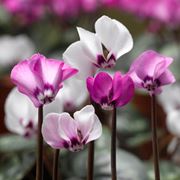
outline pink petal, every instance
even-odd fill
[[[93,88],[94,82],[94,78],[92,77],[88,77],[86,81],[87,88],[89,92],[91,99],[98,103],[100,102],[100,99],[96,97],[98,96],[95,95],[95,92]]]
[[[66,141],[73,139],[71,138],[76,138],[78,137],[77,126],[77,122],[67,113],[62,113],[61,115],[60,113],[59,122],[59,136],[62,138],[68,140]]]
[[[54,148],[62,148],[64,147],[63,143],[65,140],[59,136],[59,121],[60,115],[55,113],[51,113],[46,116],[42,125],[42,133],[43,137],[47,144],[48,144]]]
[[[74,113],[74,118],[76,121],[78,125],[78,129],[81,131],[83,138],[82,142],[85,138],[86,140],[89,135],[89,134],[93,127],[94,121],[94,117],[95,111],[93,106],[92,105],[88,105],[86,106],[82,109],[81,110]]]
[[[156,65],[165,60],[165,57],[159,54],[152,50],[148,50],[143,53],[136,59],[132,65],[131,69],[135,69],[134,70],[139,78],[143,80],[147,77],[147,76],[152,77],[154,76]]]
[[[120,107],[123,106],[129,102],[132,98],[134,94],[134,84],[131,78],[127,75],[123,77],[122,80],[122,86],[120,87],[123,87],[119,90],[121,90],[121,95],[117,101],[116,102],[116,107]]]
[[[168,57],[166,59],[164,56],[164,60],[162,62],[158,63],[156,67],[155,66],[154,79],[158,79],[159,75],[160,77],[161,75],[168,67],[171,63],[172,63],[173,59]]]
[[[22,61],[13,68],[11,72],[11,80],[12,80],[14,84],[16,84],[19,90],[23,93],[27,95],[33,95],[34,91],[37,87],[40,89],[41,89],[41,87],[39,83],[36,83],[39,81],[33,73],[30,68],[29,65],[30,62],[27,60],[23,60],[25,61]]]
[[[78,70],[74,68],[72,68],[68,65],[64,63],[62,70],[63,70],[63,75],[62,79],[63,81],[69,78],[79,72],[78,71]]]
[[[160,82],[160,85],[165,85],[174,83],[176,81],[174,75],[167,69],[164,73],[163,72],[159,78],[158,78]]]
[[[116,72],[114,75],[113,82],[113,96],[112,101],[117,100],[115,99],[119,98],[120,94],[121,96],[121,91],[120,91],[122,83],[121,84],[122,77],[120,72]]]
[[[112,80],[111,76],[104,72],[101,72],[97,74],[94,80],[93,91],[94,91],[94,95],[98,98],[100,99],[104,97],[109,97],[110,92],[112,89]]]
[[[43,56],[39,54],[37,54],[32,57],[33,60],[31,62],[31,67],[33,71],[36,75],[37,76],[42,78],[45,85],[46,84],[53,85],[55,91],[58,91],[60,87],[62,80],[62,75],[63,77],[62,71],[63,63],[61,61],[57,60],[51,60],[47,59]]]
[[[139,78],[136,73],[132,68],[132,70],[130,69],[128,73],[126,74],[130,76],[133,81],[136,88],[143,88],[142,85],[142,81],[143,83],[142,79]]]

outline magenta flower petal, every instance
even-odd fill
[[[52,59],[48,59],[44,56],[40,54],[36,54],[27,60],[21,62],[14,67],[11,73],[11,78],[13,82],[17,85],[19,91],[27,95],[33,102],[36,107],[38,107],[42,105],[47,104],[53,101],[59,90],[62,86],[63,81],[78,72],[73,68],[72,68],[61,61]]]
[[[37,88],[41,89],[41,86],[39,86],[43,83],[36,83],[40,81],[38,79],[37,81],[36,75],[35,77],[29,66],[29,61],[27,60],[23,61],[22,60],[19,64],[14,67],[11,73],[11,79],[13,82],[13,83],[17,85],[19,91],[29,96],[35,105],[36,106],[40,105],[40,103],[34,97],[34,92]]]
[[[121,76],[121,73],[119,72],[116,73],[113,78],[107,73],[103,72],[98,73],[95,78],[89,77],[87,80],[87,87],[89,92],[92,99],[92,100],[101,105],[101,107],[105,110],[111,110],[115,107],[119,107],[124,105],[128,103],[130,101],[134,94],[134,83],[130,77],[129,75]]]
[[[100,99],[108,96],[112,88],[112,80],[111,75],[110,77],[107,73],[103,72],[101,72],[97,74],[94,80],[94,83],[93,88],[95,92],[95,94],[94,95],[99,98],[100,98]]]
[[[63,75],[62,79],[63,81],[69,78],[79,72],[78,71],[78,70],[74,68],[73,68],[68,65],[64,63],[63,62],[62,72],[63,70]]]
[[[139,56],[132,65],[128,74],[131,76],[136,86],[137,87],[146,89],[149,93],[151,95],[155,94],[159,94],[162,91],[161,86],[173,83],[174,81],[175,83],[175,79],[173,75],[168,69],[169,65],[171,64],[173,60],[171,57],[167,57],[157,53],[157,52],[150,50],[148,51],[146,51]]]
[[[117,97],[118,99],[121,94],[121,90],[120,90],[122,86],[122,77],[120,72],[116,72],[114,75],[113,82],[113,98],[112,99],[113,101],[117,99]]]
[[[118,100],[117,98],[116,105],[118,107],[120,107],[125,105],[131,100],[134,95],[134,84],[132,80],[129,76],[127,76],[127,75],[123,77],[121,83],[122,83],[121,90],[121,94],[119,98]]]
[[[61,148],[62,148],[65,146],[63,145],[64,139],[59,136],[59,128],[58,130],[59,124],[59,114],[54,113],[50,113],[52,114],[47,115],[44,120],[42,127],[42,133],[43,137],[47,144],[48,144],[54,148],[56,149]]]
[[[155,68],[157,64],[158,64],[164,60],[164,57],[160,56],[159,54],[154,51],[150,50],[149,50],[147,51],[146,51],[139,56],[135,61],[132,66],[133,66],[135,70],[136,68],[136,73],[139,78],[144,79],[148,76],[149,77],[153,77],[155,72]]]
[[[165,60],[156,65],[154,73],[154,79],[160,78],[158,77],[162,75],[162,74],[168,67],[173,61],[173,59],[171,58],[167,58],[169,57],[163,59]]]

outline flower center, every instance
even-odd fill
[[[144,82],[142,82],[142,86],[148,90],[149,92],[153,93],[160,85],[160,81],[157,79],[153,80],[153,78],[148,76],[144,79]]]
[[[23,136],[27,138],[29,138],[33,136],[36,132],[37,131],[35,126],[33,122],[33,120],[29,120],[28,123],[25,123],[24,119],[21,118],[19,121],[20,125],[23,127],[24,131],[24,135]]]
[[[113,102],[110,101],[112,94],[111,92],[109,95],[109,97],[103,97],[101,100],[101,105],[102,109],[107,110],[113,110],[114,105]]]
[[[82,131],[78,130],[78,137],[77,138],[75,137],[71,139],[71,146],[69,148],[70,151],[77,152],[81,150],[83,150],[84,146],[84,143],[82,141],[83,137],[81,132]]]
[[[44,88],[42,92],[39,88],[36,89],[34,95],[35,93],[35,96],[41,104],[47,104],[53,101],[55,96],[54,95],[54,90],[52,86],[47,84],[44,86]]]
[[[116,62],[115,56],[113,54],[107,59],[102,56],[103,55],[98,55],[97,58],[97,62],[96,66],[100,68],[110,68],[114,67],[114,66]]]

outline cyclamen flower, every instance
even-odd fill
[[[98,118],[95,113],[95,111],[92,105],[88,105],[81,109],[81,110],[74,113],[74,119],[67,113],[55,114],[57,113],[51,113],[45,117],[45,119],[42,126],[42,134],[44,138],[45,141],[52,147],[56,149],[60,149],[63,148],[67,149],[71,151],[79,151],[83,149],[85,145],[91,141],[98,139],[101,136],[102,132],[102,126]]]
[[[171,57],[167,57],[157,53],[157,52],[150,50],[148,50],[141,54],[134,62],[131,66],[129,73],[135,83],[137,88],[142,88],[146,89],[149,93],[150,95],[154,94],[158,94],[161,93],[162,89],[161,87],[165,85],[174,83],[175,82],[175,78],[171,72],[168,68],[170,64],[171,64],[173,60]]]
[[[21,35],[15,36],[3,35],[5,36],[0,36],[0,67],[2,68],[6,68],[13,65],[17,63],[22,59],[29,57],[30,55],[34,53],[35,47],[32,41],[25,35]],[[22,50],[23,48],[23,52]]]
[[[22,21],[30,23],[36,20],[41,18],[43,16],[45,8],[44,6],[45,2],[45,0],[2,0],[2,3],[4,7],[5,7],[7,11],[18,17],[20,17]]]
[[[92,99],[92,100],[101,105],[102,108],[106,110],[111,110],[115,107],[120,107],[126,105],[132,98],[134,94],[134,84],[131,78],[127,75],[122,76],[120,72],[116,72],[113,78],[107,73],[103,72],[101,72],[97,74],[96,77],[89,77],[87,80],[87,87],[89,92]]]
[[[84,81],[80,80],[76,78],[73,77],[69,79],[64,83],[62,90],[57,94],[57,98],[63,103],[64,109],[66,111],[70,112],[74,111],[80,107],[82,107],[83,104],[83,102],[84,104],[88,97],[88,93],[86,89],[86,85],[85,85]]]
[[[29,138],[34,137],[35,134],[36,136],[37,131],[38,113],[37,108],[35,108],[33,104],[29,98],[23,94],[18,91],[17,88],[13,88],[10,92],[6,100],[5,105],[5,124],[7,129],[12,132],[20,135],[26,137],[24,138]],[[44,109],[44,113],[45,115],[50,112],[55,112],[59,113],[62,112],[63,107],[61,102],[59,99],[55,99],[52,103],[47,105]],[[18,101],[18,105],[17,107],[17,103]]]
[[[103,16],[97,20],[95,24],[95,29],[96,33],[90,32],[82,28],[77,28],[80,40],[76,42],[71,44],[64,53],[63,57],[65,61],[78,69],[82,69],[79,73],[79,78],[82,78],[90,76],[94,74],[98,68],[110,68],[115,65],[118,58],[131,50],[133,45],[133,41],[131,36],[127,28],[122,24],[116,20],[110,18],[106,16]]]
[[[53,101],[60,88],[62,88],[62,82],[77,73],[77,70],[67,65],[62,61],[57,60],[53,59],[48,59],[44,56],[40,54],[35,54],[29,59],[22,61],[13,68],[11,74],[11,78],[14,84],[16,84],[20,92],[28,96],[32,101],[36,107],[39,107],[45,104],[47,104]]]

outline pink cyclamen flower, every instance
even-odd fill
[[[101,136],[102,132],[102,126],[98,118],[95,113],[95,111],[92,105],[88,105],[79,111],[74,112],[74,119],[67,113],[55,114],[57,113],[51,113],[45,117],[45,119],[42,126],[42,134],[44,138],[45,141],[52,147],[56,149],[60,149],[63,148],[67,149],[71,151],[78,151],[83,149],[85,144],[89,143],[89,142],[97,139]]]
[[[53,59],[48,59],[44,56],[40,54],[35,54],[30,58],[26,60],[22,61],[13,68],[11,72],[11,79],[13,83],[17,85],[19,91],[24,94],[28,96],[32,101],[36,107],[40,107],[42,105],[47,104],[53,101],[60,88],[62,88],[62,85],[63,81],[77,73],[77,70],[67,65],[62,61],[57,60]]]
[[[143,52],[134,62],[131,66],[129,73],[132,78],[134,81],[137,88],[143,88],[147,90],[150,94],[150,95],[154,94],[158,94],[161,93],[162,89],[161,87],[165,85],[170,84],[175,82],[175,78],[171,72],[168,68],[170,64],[171,64],[173,60],[171,57],[167,57],[160,54],[152,50],[148,50],[148,51]]]
[[[134,94],[134,84],[131,78],[127,75],[122,76],[120,72],[116,72],[113,78],[107,73],[103,72],[101,72],[97,74],[96,77],[89,77],[87,80],[87,87],[89,92],[92,99],[92,100],[101,105],[102,108],[106,110],[111,110],[115,107],[119,107],[123,106],[129,102],[132,98]]]
[[[21,19],[21,21],[27,22],[30,23],[36,20],[41,18],[44,14],[45,8],[45,0],[2,0],[2,4],[6,10],[14,15],[15,15]]]
[[[82,28],[77,28],[80,40],[73,43],[66,50],[63,55],[64,60],[78,69],[81,70],[78,75],[81,80],[95,74],[96,70],[99,68],[109,68],[113,67],[116,63],[117,59],[123,55],[131,50],[133,45],[133,40],[127,28],[117,20],[109,18],[108,16],[101,16],[95,23],[95,33],[90,32]]]

